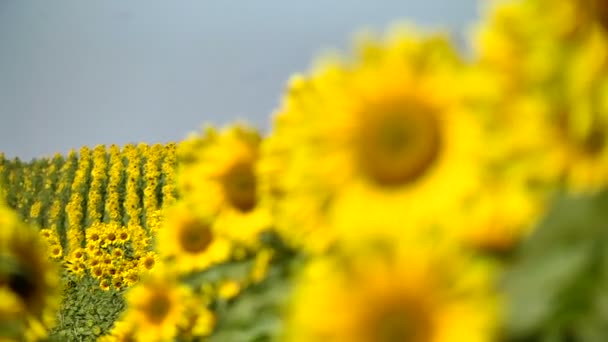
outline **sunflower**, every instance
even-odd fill
[[[141,271],[145,271],[149,272],[153,270],[155,267],[158,261],[158,255],[154,252],[147,252],[147,253],[141,256],[138,263],[139,264],[139,268]]]
[[[39,233],[42,238],[46,240],[48,240],[52,238],[54,236],[53,231],[53,230],[46,228],[42,229],[41,229]]]
[[[77,248],[70,253],[70,257],[72,261],[84,261],[85,259],[86,254],[84,249],[82,248]]]
[[[125,313],[125,320],[131,323],[135,328],[137,340],[146,341],[167,341],[172,340],[177,331],[177,327],[189,295],[188,288],[178,284],[170,275],[163,271],[159,270],[159,272],[154,273],[138,285],[134,287],[126,294],[127,304],[127,310]]]
[[[125,282],[122,276],[118,275],[112,278],[112,284],[115,289],[118,290],[123,289],[121,288],[125,287]]]
[[[110,267],[113,263],[113,258],[112,256],[108,254],[104,254],[102,258],[101,257],[101,262],[104,267]]]
[[[105,272],[104,268],[103,268],[99,266],[92,266],[90,269],[90,273],[92,277],[99,280],[100,279],[104,276]]]
[[[434,220],[450,220],[457,203],[474,190],[480,146],[479,142],[480,124],[458,89],[463,66],[446,40],[439,36],[418,39],[397,29],[386,42],[362,39],[355,61],[328,63],[318,68],[312,76],[295,78],[281,108],[278,112],[268,150],[260,162],[273,164],[260,168],[266,170],[283,169],[281,183],[272,180],[273,175],[261,177],[266,182],[275,182],[270,185],[264,185],[264,189],[277,188],[282,197],[266,194],[284,204],[276,204],[278,228],[287,239],[310,249],[312,242],[324,247],[335,238],[336,231],[362,220],[371,224],[406,218],[412,227]],[[288,152],[272,147],[282,144],[292,149]],[[281,155],[288,160],[280,162]]]
[[[88,261],[88,267],[91,268],[99,266],[102,264],[101,260],[97,258],[90,258]]]
[[[117,238],[118,244],[124,244],[129,241],[131,236],[130,235],[128,230],[123,227],[122,227],[117,230]]]
[[[524,146],[525,155],[537,162],[532,170],[543,170],[540,175],[536,172],[535,176],[576,193],[601,191],[608,183],[608,76],[608,66],[605,62],[608,55],[608,45],[607,14],[605,2],[593,0],[580,1],[568,0],[557,2],[546,0],[508,2],[491,7],[477,30],[478,67],[490,74],[489,78],[498,81],[493,84],[485,83],[489,89],[499,89],[495,101],[488,111],[489,115],[507,136],[512,136],[516,147],[510,151],[522,151],[516,148]],[[536,110],[524,113],[520,110],[531,102],[537,102]],[[521,125],[530,126],[529,122],[535,122],[537,127],[527,130],[528,134],[521,134]]]
[[[109,291],[111,286],[111,284],[110,280],[106,279],[102,279],[99,286],[104,291]]]
[[[90,246],[99,246],[102,242],[102,232],[101,223],[96,223],[89,227],[86,231],[86,235],[87,247]]]
[[[118,243],[119,242],[118,237],[117,227],[113,225],[104,225],[104,230],[102,235],[101,246],[104,247],[110,246]]]
[[[131,286],[139,282],[140,276],[139,277],[139,272],[136,271],[138,270],[129,270],[123,274],[123,278],[125,283],[125,286]]]
[[[215,230],[210,219],[205,219],[195,216],[193,212],[184,205],[175,205],[167,215],[164,224],[159,233],[159,241],[163,242],[159,247],[160,254],[165,257],[171,259],[175,263],[177,268],[182,272],[188,272],[198,270],[203,270],[214,264],[223,262],[229,258],[231,251],[231,242]]]
[[[269,216],[264,207],[258,205],[258,181],[256,173],[256,165],[259,156],[260,136],[254,130],[243,125],[235,125],[218,132],[210,128],[205,131],[203,136],[193,136],[179,149],[182,162],[178,177],[178,182],[184,201],[192,203],[192,207],[202,214],[218,215],[215,224],[217,228],[232,239],[255,247],[258,243],[258,234],[269,226]]]
[[[54,245],[49,246],[49,250],[50,256],[51,258],[56,260],[62,257],[63,253],[63,249],[62,249],[61,245],[57,244],[52,244]]]
[[[10,324],[12,329],[17,329],[19,335],[25,334],[37,338],[46,336],[46,329],[50,328],[53,322],[55,313],[59,306],[60,297],[58,292],[59,286],[58,270],[55,264],[50,261],[45,253],[44,244],[37,231],[23,225],[15,214],[0,204],[0,260],[0,297],[7,300],[6,304],[13,303],[11,308],[6,309],[4,305],[0,306],[0,315],[2,322]]]
[[[422,342],[465,341],[493,341],[496,337],[498,322],[498,300],[492,289],[492,271],[487,265],[474,262],[462,254],[451,250],[440,251],[434,247],[414,244],[392,250],[358,252],[350,255],[321,256],[313,260],[304,270],[296,285],[287,315],[285,336],[286,341],[418,341]]]

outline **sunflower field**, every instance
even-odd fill
[[[85,146],[66,154],[25,161],[0,155],[0,341],[390,341],[441,342],[608,341],[608,2],[601,0],[517,0],[482,2],[483,14],[469,36],[470,51],[462,52],[450,38],[449,32],[423,30],[407,23],[392,26],[386,33],[360,32],[350,53],[320,57],[308,72],[293,74],[272,119],[272,130],[265,134],[242,122],[219,128],[207,126],[176,143]]]

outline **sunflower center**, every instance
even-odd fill
[[[419,105],[408,103],[404,105],[392,105],[381,112],[366,116],[372,118],[360,128],[360,144],[358,152],[358,157],[361,168],[368,178],[380,186],[395,187],[411,183],[424,175],[433,164],[439,155],[441,142],[440,129],[436,120],[431,111]]]
[[[369,322],[365,322],[368,330],[366,335],[369,341],[387,342],[392,341],[423,342],[432,340],[432,325],[427,314],[414,303],[406,302],[408,303],[392,303],[378,310],[371,318]],[[398,307],[394,304],[400,304]]]
[[[152,297],[146,310],[148,321],[154,324],[161,324],[168,314],[170,310],[171,306],[171,301],[165,293],[158,293],[153,297]]]
[[[608,29],[608,5],[605,0],[589,0],[590,4],[589,4],[591,11],[591,13],[595,15],[598,21],[602,26],[604,29]]]
[[[196,253],[200,253],[206,250],[211,243],[213,239],[213,235],[209,226],[203,223],[194,221],[188,223],[182,227],[179,237],[179,241],[183,249],[187,252],[195,254]]]
[[[247,212],[253,209],[256,204],[256,180],[252,164],[245,162],[236,164],[225,174],[223,181],[224,190],[227,197],[232,206],[243,212]]]
[[[144,262],[144,267],[149,270],[150,270],[154,267],[155,263],[155,260],[152,258],[147,258]]]
[[[121,232],[119,236],[119,238],[121,241],[125,241],[128,240],[129,236],[126,232]]]
[[[602,151],[606,143],[606,133],[598,128],[592,128],[592,129],[583,140],[582,145],[585,151],[589,152],[591,155],[595,155]]]
[[[571,142],[582,152],[592,156],[600,154],[605,147],[608,139],[607,133],[603,130],[604,125],[597,122],[591,124],[589,129],[583,133],[578,133],[572,132],[571,124],[571,118],[566,114],[562,114],[557,117],[557,126],[562,137],[567,141]]]
[[[31,302],[30,301],[36,293],[37,289],[34,281],[34,277],[28,272],[18,272],[10,274],[8,281],[9,288],[27,303]]]

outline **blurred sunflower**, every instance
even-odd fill
[[[463,66],[446,39],[437,35],[420,40],[403,30],[396,29],[384,43],[373,39],[361,39],[355,60],[351,62],[326,62],[308,79],[300,77],[294,80],[277,118],[267,155],[263,156],[261,163],[272,163],[260,168],[269,172],[282,168],[284,180],[278,189],[284,204],[278,204],[279,230],[290,240],[298,233],[299,244],[309,245],[319,239],[333,239],[334,227],[339,230],[361,220],[371,224],[406,219],[410,228],[429,221],[454,219],[451,210],[474,189],[480,148],[480,125],[459,92]],[[281,149],[272,148],[272,139],[276,145],[284,144],[293,150],[286,153]],[[265,182],[274,182],[264,188],[277,188],[271,175],[262,177]],[[285,163],[280,163],[281,154],[287,154]]]
[[[269,226],[269,216],[265,208],[259,205],[258,179],[256,173],[256,165],[259,156],[260,136],[256,131],[243,125],[235,125],[219,132],[209,128],[205,131],[203,136],[193,136],[180,146],[180,157],[182,161],[178,177],[178,182],[182,195],[183,200],[192,204],[192,208],[204,215],[217,215],[214,225],[224,234],[234,240],[253,246],[258,245],[258,234]]]
[[[535,177],[575,192],[593,192],[603,189],[608,183],[608,65],[608,47],[607,14],[605,2],[593,0],[578,1],[570,0],[557,2],[546,0],[532,0],[496,3],[487,10],[486,19],[477,27],[476,34],[477,52],[479,56],[478,65],[494,83],[483,82],[488,89],[496,89],[494,102],[488,111],[488,116],[497,123],[497,133],[511,137],[506,142],[515,144],[509,151],[511,155],[523,151],[534,164],[530,172]],[[532,110],[527,110],[532,102]]]
[[[0,298],[4,299],[0,305],[0,316],[2,320],[0,327],[0,335],[6,338],[28,336],[32,339],[38,339],[44,337],[54,321],[56,311],[60,303],[58,269],[55,264],[50,261],[45,253],[46,249],[37,231],[22,224],[14,213],[0,204]],[[16,331],[17,336],[4,336],[7,332],[11,334]]]
[[[418,341],[422,342],[463,341],[495,341],[498,325],[498,299],[492,288],[492,271],[486,264],[478,264],[461,254],[450,251],[441,251],[434,247],[416,244],[411,246],[401,246],[388,253],[384,250],[343,255],[322,256],[313,260],[304,270],[296,286],[288,312],[284,336],[287,341]]]
[[[109,335],[105,335],[99,338],[98,342],[131,342],[135,341],[135,330],[133,326],[128,322],[120,320],[115,322],[113,327]]]
[[[189,294],[188,288],[179,284],[167,273],[163,271],[158,271],[130,290],[126,293],[127,305],[127,309],[123,319],[134,327],[136,340],[141,341],[172,341],[177,331],[177,327],[185,307]]]
[[[199,218],[183,204],[177,204],[168,213],[163,225],[159,232],[159,241],[163,241],[159,246],[159,251],[162,256],[170,259],[181,272],[187,272],[205,269],[211,265],[225,261],[230,257],[232,246],[231,242],[213,229],[212,221],[208,219]]]

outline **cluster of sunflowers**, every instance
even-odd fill
[[[125,293],[127,307],[104,341],[235,340],[282,339],[292,341],[447,341],[542,340],[529,330],[513,336],[506,326],[514,304],[500,284],[516,251],[531,238],[556,197],[563,195],[593,196],[607,189],[608,172],[608,4],[600,0],[521,0],[492,2],[475,30],[473,54],[465,59],[443,34],[421,32],[410,26],[397,26],[381,39],[368,32],[360,35],[353,56],[332,56],[317,63],[311,73],[294,75],[273,121],[272,131],[265,137],[242,123],[219,130],[207,128],[177,145],[177,178],[162,165],[159,173],[172,175],[161,190],[169,193],[161,211],[155,200],[145,200],[147,229],[138,221],[124,229],[92,225],[83,237],[72,238],[70,224],[67,238],[82,245],[69,248],[74,265],[87,264],[104,287],[119,289],[138,280],[128,278],[132,268],[143,267],[147,276]],[[547,339],[601,340],[607,336],[577,329],[576,313],[585,311],[571,298],[555,307],[567,313],[547,321]],[[125,210],[127,217],[140,217],[141,195],[135,190],[142,177],[137,163],[127,171]],[[603,238],[592,243],[594,257],[587,271],[603,275],[605,242],[601,229],[580,229]],[[18,276],[4,270],[0,275],[1,294],[14,302],[30,300],[13,286]],[[37,298],[27,324],[40,321],[47,302]],[[130,240],[134,251],[149,251],[135,263],[134,252],[117,242]],[[581,283],[570,288],[582,297],[591,285]],[[3,235],[2,251],[14,251],[11,238]],[[605,199],[586,213],[606,213]],[[11,317],[19,306],[0,307],[0,314]],[[528,308],[539,316],[549,308]],[[608,322],[608,317],[599,315],[598,326]],[[117,267],[115,261],[123,256],[129,260]],[[606,313],[603,302],[592,307]],[[42,234],[49,241],[56,241],[52,234]],[[150,166],[151,173],[158,174],[160,168]],[[71,187],[79,187],[78,174]],[[179,198],[171,197],[176,185]],[[582,259],[573,257],[568,266]]]
[[[231,318],[223,314],[224,306],[236,303],[277,267],[281,258],[291,258],[298,270],[285,273],[291,288],[287,302],[279,306],[281,328],[254,335],[305,341],[486,341],[502,338],[506,301],[497,284],[510,253],[531,234],[557,194],[591,195],[605,189],[608,179],[608,77],[608,7],[601,1],[565,1],[531,0],[494,4],[476,31],[475,54],[469,59],[462,58],[444,35],[419,33],[413,27],[396,27],[383,40],[363,33],[352,57],[327,58],[318,63],[310,75],[294,75],[275,118],[272,132],[264,138],[242,124],[219,131],[210,128],[180,144],[177,184],[181,199],[167,214],[158,247],[164,269],[155,275],[166,280],[145,282],[128,296],[128,308],[119,326],[121,333],[144,340],[168,340],[184,333],[185,327],[198,326],[201,334],[209,333],[209,309],[216,314],[215,338],[241,335],[222,335]],[[222,266],[249,259],[247,276],[222,281]],[[202,301],[203,320],[192,319],[187,303]],[[267,237],[275,233],[293,254],[286,254]],[[231,297],[220,296],[227,283]],[[207,279],[197,284],[192,275]]]

